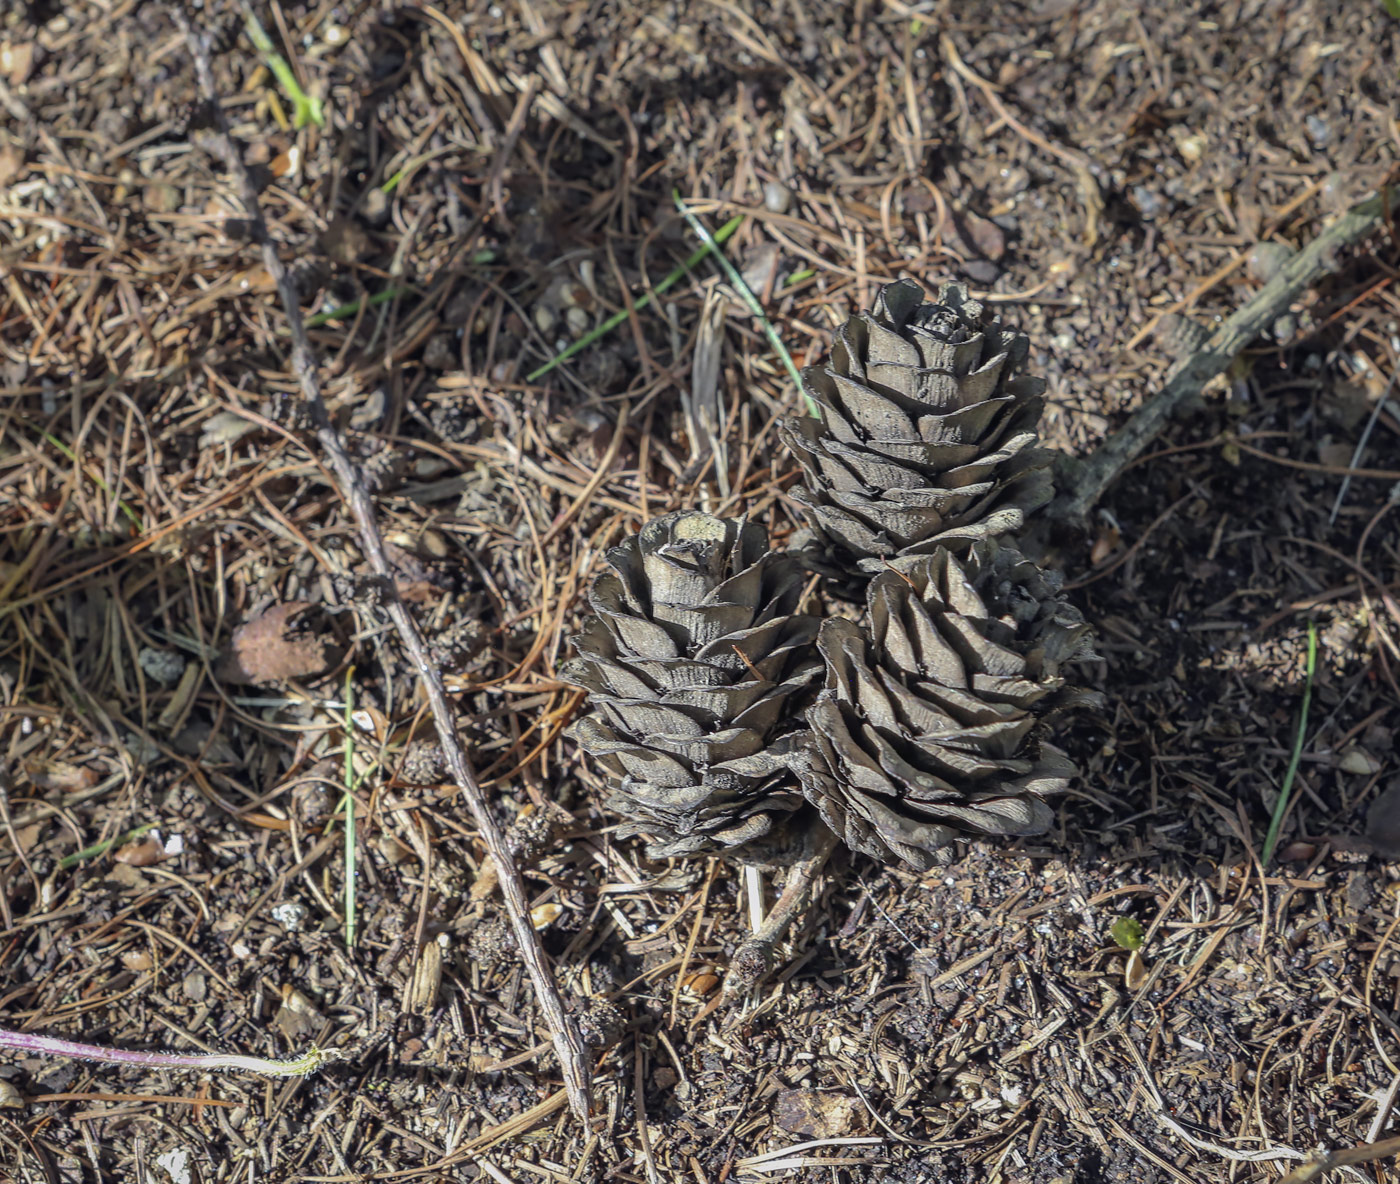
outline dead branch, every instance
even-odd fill
[[[1383,189],[1381,193],[1352,208],[1298,253],[1246,303],[1214,331],[1168,379],[1163,389],[1135,411],[1123,428],[1108,438],[1085,462],[1067,460],[1062,465],[1061,494],[1047,508],[1048,517],[1080,526],[1103,492],[1161,430],[1179,407],[1200,393],[1208,381],[1218,375],[1307,289],[1338,267],[1344,250],[1356,245],[1386,224],[1400,204],[1400,190]]]
[[[350,457],[328,413],[320,391],[315,361],[299,309],[299,302],[270,237],[255,188],[235,146],[214,83],[207,37],[194,31],[178,8],[175,16],[190,47],[200,87],[216,121],[213,142],[235,182],[266,269],[275,282],[292,341],[292,364],[320,446],[329,460],[355,519],[363,549],[380,581],[384,609],[397,631],[425,688],[445,758],[497,870],[506,907],[540,1007],[553,1038],[570,1104],[580,1119],[586,1120],[592,1107],[588,1052],[573,1017],[568,1013],[531,921],[523,880],[506,847],[504,834],[489,812],[460,739],[440,674],[430,661],[422,634],[398,592],[377,526],[375,508],[357,464]]]
[[[1319,1179],[1326,1173],[1355,1165],[1370,1163],[1400,1154],[1400,1138],[1392,1138],[1387,1140],[1328,1153],[1319,1153],[1284,1177],[1278,1184],[1308,1184]]]

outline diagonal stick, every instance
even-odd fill
[[[1050,519],[1081,525],[1103,492],[1155,437],[1184,403],[1202,390],[1208,381],[1226,370],[1237,356],[1303,293],[1322,277],[1337,271],[1348,249],[1391,225],[1390,220],[1400,208],[1400,189],[1383,186],[1380,192],[1347,211],[1294,256],[1273,277],[1210,334],[1205,342],[1179,362],[1160,390],[1137,408],[1123,425],[1082,462],[1065,457],[1056,466],[1062,491],[1045,510]]]
[[[271,240],[251,178],[231,140],[229,127],[215,88],[207,38],[196,33],[178,6],[173,13],[190,47],[200,88],[212,108],[216,129],[211,144],[231,174],[261,250],[263,265],[275,281],[292,341],[292,365],[315,428],[315,436],[329,460],[358,527],[362,547],[380,581],[383,607],[397,630],[419,676],[430,705],[446,760],[498,872],[502,893],[524,963],[554,1042],[571,1108],[585,1121],[592,1105],[588,1053],[574,1018],[568,1013],[531,921],[523,881],[507,848],[503,833],[489,812],[459,737],[440,674],[430,661],[421,632],[398,593],[376,523],[375,509],[360,471],[347,452],[322,399],[313,356],[295,293]]]

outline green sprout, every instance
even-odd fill
[[[255,47],[262,56],[264,62],[293,106],[293,126],[299,130],[311,122],[318,127],[325,127],[325,114],[321,100],[306,94],[287,60],[278,53],[263,27],[251,10],[245,8],[247,32]]]
[[[1113,924],[1110,929],[1110,936],[1117,945],[1123,949],[1130,951],[1136,951],[1141,949],[1144,943],[1145,932],[1141,923],[1132,917],[1120,916]]]
[[[97,842],[79,851],[62,857],[57,864],[62,870],[67,870],[87,860],[103,855],[115,846],[129,842],[144,835],[155,827],[156,823],[148,823],[111,838]]]
[[[138,514],[122,499],[115,496],[111,488],[99,474],[91,473],[89,478],[109,497],[115,500],[119,509],[133,525],[139,534],[142,529],[142,523]],[[41,431],[40,435],[67,459],[76,466],[79,464],[77,456],[73,450],[56,437],[45,431]]]

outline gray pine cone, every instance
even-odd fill
[[[750,862],[773,862],[807,824],[792,818],[804,802],[787,760],[804,705],[822,670],[813,645],[819,622],[796,612],[804,574],[793,558],[770,551],[765,530],[742,519],[722,519],[686,510],[655,519],[605,557],[609,569],[595,578],[588,597],[596,615],[573,641],[579,655],[565,666],[561,677],[590,692],[589,712],[574,725],[573,734],[607,773],[614,786],[606,804],[626,820],[622,833],[645,835],[651,858],[722,852]]]
[[[961,551],[977,540],[1019,530],[1026,516],[1052,496],[1047,458],[1036,446],[1044,380],[1020,374],[1030,351],[1027,338],[988,318],[960,283],[944,285],[935,304],[923,303],[923,289],[908,279],[881,289],[872,312],[855,315],[838,333],[828,365],[804,370],[804,388],[820,408],[820,418],[794,416],[781,425],[781,434],[805,471],[805,488],[794,491],[815,538],[807,557],[820,571],[848,574],[854,565],[867,574],[884,570],[892,558],[926,555],[943,546]]]
[[[1043,797],[1064,790],[1075,770],[1063,753],[1040,740],[1034,730],[1039,716],[1074,699],[1060,670],[1068,661],[1091,656],[1088,629],[1076,610],[1057,594],[1053,580],[1009,545],[991,540],[975,544],[962,562],[944,550],[873,578],[867,590],[869,632],[836,617],[823,622],[818,642],[826,667],[826,686],[807,715],[812,735],[795,764],[806,794],[828,826],[852,849],[889,863],[902,862],[922,872],[939,860],[936,853],[959,834],[1032,835],[1048,831],[1054,817]]]

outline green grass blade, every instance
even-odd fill
[[[1305,682],[1303,697],[1294,745],[1283,783],[1265,839],[1262,860],[1263,865],[1267,867],[1273,857],[1282,825],[1290,804],[1293,786],[1300,763],[1304,744],[1316,665],[1317,633],[1315,624],[1309,621]]]
[[[736,215],[711,237],[711,241],[693,253],[654,287],[652,291],[641,296],[632,305],[639,312],[650,304],[654,295],[662,294],[695,268],[705,257],[713,252],[734,233],[743,222],[743,215]],[[527,382],[534,382],[626,321],[628,313],[624,310],[611,316],[548,362],[527,375]]]
[[[142,523],[140,518],[125,501],[116,497],[111,489],[102,477],[95,474],[86,474],[109,498],[115,500],[120,510],[134,526],[138,534],[142,531]],[[64,443],[49,433],[41,431],[40,435],[67,459],[77,467],[79,463],[76,454]]]
[[[63,857],[57,862],[60,869],[67,870],[87,860],[101,856],[117,845],[124,844],[142,836],[154,828],[156,823],[144,824],[115,837],[101,841],[77,852]]]
[[[391,287],[361,300],[356,300],[336,307],[328,311],[312,315],[303,322],[306,328],[319,328],[331,321],[348,319],[357,313],[362,306],[375,307],[412,290],[408,287]]]
[[[809,415],[816,417],[819,413],[816,403],[804,388],[800,374],[783,342],[757,298],[739,272],[717,247],[714,252],[717,261],[729,280],[760,324],[768,340],[778,354],[804,401]],[[673,201],[682,216],[702,243],[709,243],[713,241],[707,229],[684,205],[677,191],[673,190]]]

